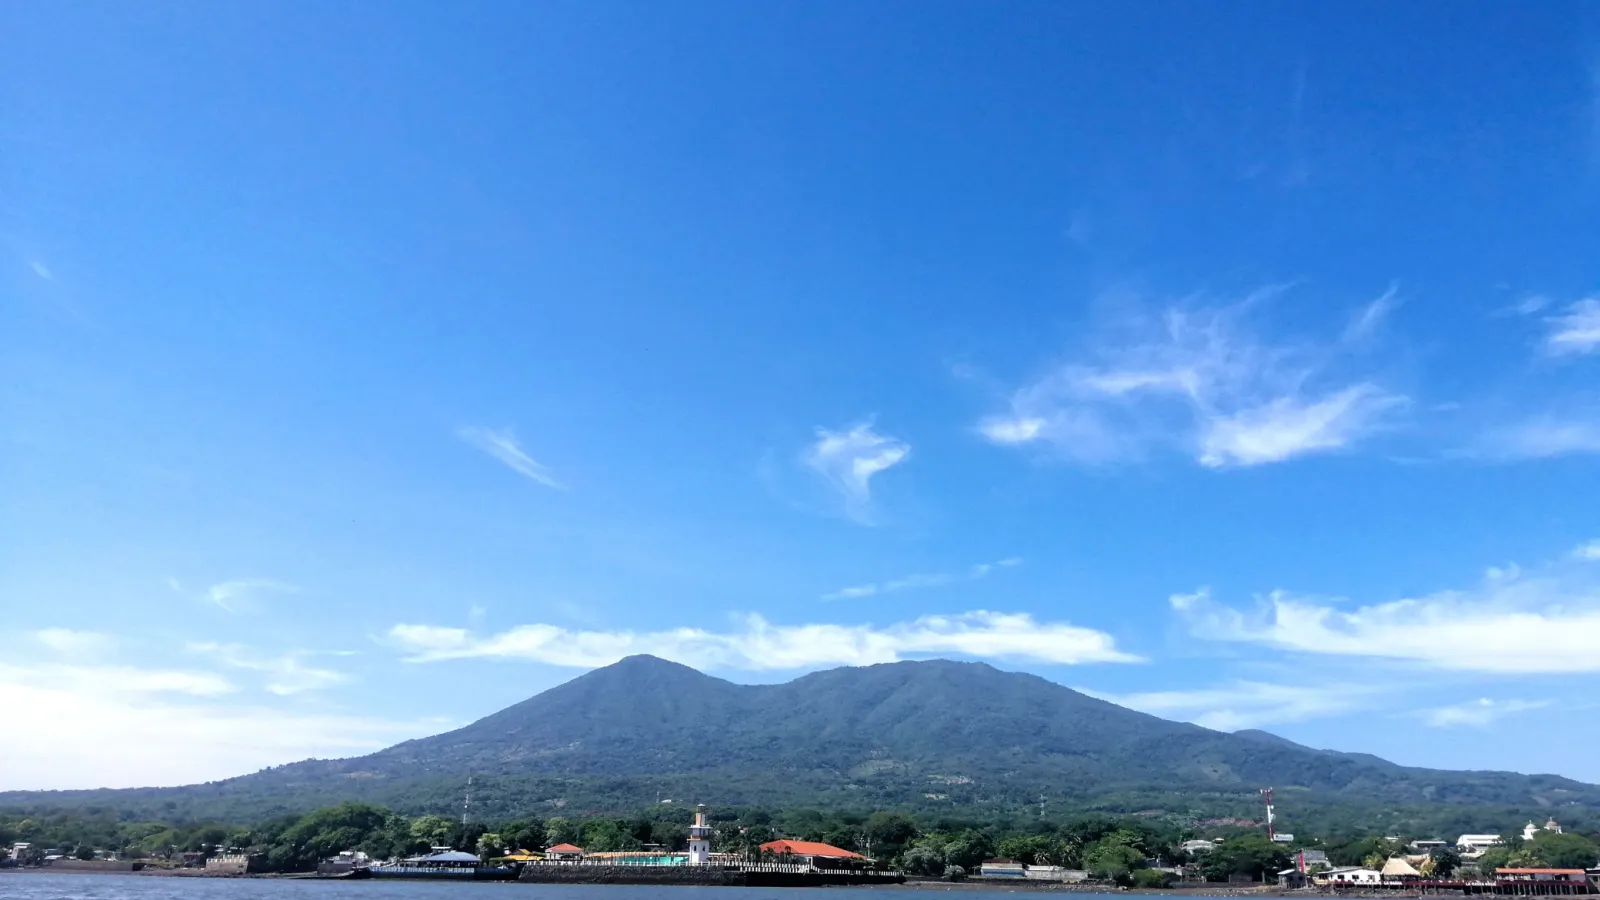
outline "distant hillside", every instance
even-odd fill
[[[1600,808],[1600,788],[1551,775],[1442,771],[1399,766],[1371,756],[1310,749],[1262,731],[1225,734],[1128,710],[1031,675],[1002,672],[984,664],[941,661],[909,662],[817,672],[780,685],[739,686],[660,659],[640,656],[591,672],[455,731],[346,760],[302,762],[207,785],[145,790],[0,794],[0,804],[72,803],[257,816],[345,799],[370,799],[412,811],[455,809],[468,772],[475,776],[474,805],[483,815],[630,808],[668,798],[738,805],[934,808],[1018,808],[1044,799],[1057,806],[1130,812],[1164,810],[1209,815],[1254,815],[1259,787],[1275,787],[1286,811],[1335,808],[1490,807],[1516,811],[1565,807],[1590,820]]]

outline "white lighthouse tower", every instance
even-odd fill
[[[694,822],[689,829],[688,856],[689,864],[696,865],[709,863],[710,847],[710,841],[712,829],[706,822],[706,808],[704,803],[696,806]]]

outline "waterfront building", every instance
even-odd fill
[[[1026,877],[1026,867],[1021,863],[1005,858],[996,858],[983,861],[980,867],[979,874],[984,877],[1013,878],[1021,879]]]
[[[1336,867],[1316,877],[1316,881],[1323,884],[1375,886],[1382,884],[1382,875],[1378,870],[1359,866]]]
[[[820,842],[800,841],[783,839],[762,844],[759,848],[763,854],[771,853],[784,861],[806,864],[819,869],[857,868],[869,861],[860,854]]]
[[[1527,894],[1581,894],[1589,892],[1589,881],[1585,869],[1529,868],[1500,868],[1495,871],[1496,893]]]
[[[1402,857],[1392,857],[1385,864],[1380,872],[1382,883],[1387,884],[1403,884],[1421,879],[1422,875],[1412,864]]]
[[[694,822],[689,829],[689,840],[688,844],[689,864],[694,865],[704,865],[710,861],[710,856],[712,829],[709,825],[706,818],[706,808],[704,803],[696,806]]]
[[[1306,887],[1309,881],[1308,875],[1298,867],[1291,867],[1277,872],[1277,883],[1280,888],[1291,889],[1297,889]]]
[[[546,849],[544,853],[545,859],[553,861],[574,861],[584,859],[585,852],[583,848],[567,843],[561,843]]]

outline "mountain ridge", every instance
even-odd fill
[[[474,775],[474,807],[508,814],[575,807],[620,809],[652,803],[663,797],[707,800],[724,805],[797,805],[923,808],[1015,808],[1045,797],[1068,806],[1252,814],[1260,786],[1329,806],[1422,805],[1600,809],[1600,788],[1553,775],[1437,770],[1401,766],[1370,755],[1313,749],[1260,730],[1227,734],[1130,710],[1030,674],[1003,671],[985,663],[927,659],[822,670],[779,684],[740,685],[656,657],[634,656],[583,674],[460,728],[348,759],[303,761],[204,785],[113,791],[63,792],[51,796],[80,803],[156,802],[281,812],[332,799],[368,799],[420,812],[458,803],[465,775]],[[0,804],[41,799],[35,794],[0,794]]]

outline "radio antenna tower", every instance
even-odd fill
[[[1267,833],[1270,841],[1275,839],[1274,818],[1275,820],[1272,798],[1273,792],[1271,787],[1260,790],[1265,799],[1266,819]]]
[[[462,825],[464,829],[468,823],[468,816],[470,808],[472,777],[469,773],[466,790],[463,809],[462,820]]]

